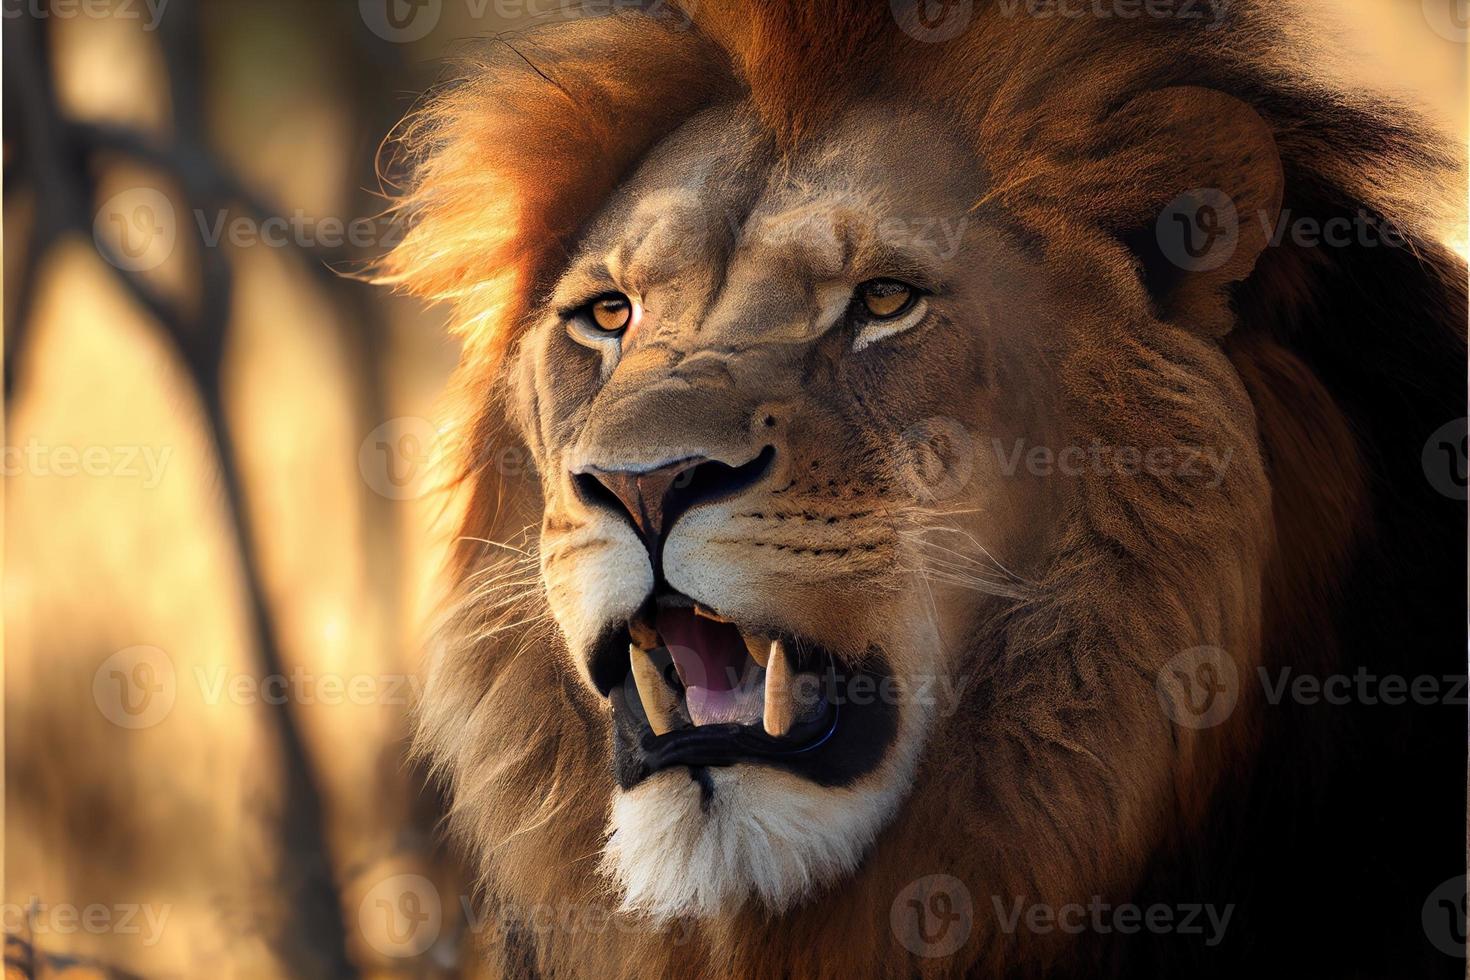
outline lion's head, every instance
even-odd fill
[[[451,614],[434,652],[420,739],[452,785],[454,826],[473,851],[494,902],[521,911],[569,899],[640,924],[624,934],[534,935],[518,954],[546,964],[620,963],[631,972],[672,969],[671,936],[696,936],[706,968],[736,974],[894,969],[916,951],[889,914],[904,885],[931,872],[955,876],[974,897],[973,935],[939,967],[1052,959],[1066,937],[1005,934],[988,896],[1052,904],[1135,893],[1163,854],[1186,850],[1262,740],[1259,693],[1242,684],[1230,716],[1201,726],[1181,721],[1201,655],[1248,674],[1272,660],[1263,629],[1322,616],[1368,501],[1348,414],[1272,328],[1307,308],[1316,255],[1264,259],[1284,202],[1315,206],[1329,187],[1410,224],[1419,217],[1384,183],[1305,160],[1334,137],[1288,128],[1287,107],[1320,104],[1322,93],[1262,90],[1251,67],[1199,54],[1197,26],[1179,20],[1129,35],[1104,24],[979,11],[957,40],[927,44],[904,4],[814,9],[755,3],[581,20],[530,36],[437,95],[409,126],[419,169],[404,203],[413,229],[387,261],[387,277],[457,305],[465,346],[457,430],[465,500]],[[1335,469],[1317,533],[1298,548],[1277,524],[1284,488],[1320,462]],[[1335,106],[1344,127],[1382,127],[1371,111]],[[1319,443],[1289,463],[1270,455],[1310,431]],[[507,444],[528,453],[528,474],[503,472]],[[1253,13],[1222,36],[1264,37]],[[1313,581],[1285,612],[1281,592]],[[733,937],[756,927],[769,949]]]

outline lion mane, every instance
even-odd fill
[[[395,135],[405,236],[380,265],[379,280],[449,306],[463,352],[450,400],[456,541],[447,572],[449,607],[432,648],[416,743],[447,787],[450,831],[469,858],[493,927],[481,935],[492,968],[508,976],[1229,976],[1253,965],[1306,976],[1453,975],[1456,965],[1425,942],[1420,906],[1439,883],[1464,872],[1465,712],[1455,705],[1266,705],[1255,674],[1463,675],[1464,508],[1426,480],[1420,452],[1433,431],[1465,412],[1465,266],[1435,238],[1462,165],[1404,106],[1329,85],[1299,66],[1321,56],[1297,36],[1291,4],[1238,0],[1219,20],[1032,17],[977,0],[959,37],[929,44],[896,27],[898,3],[713,0],[577,19],[488,44],[424,100]],[[927,747],[912,796],[849,881],[780,916],[749,907],[730,920],[628,924],[599,868],[612,780],[607,716],[588,690],[543,651],[559,641],[542,610],[533,557],[541,517],[534,475],[507,474],[488,450],[509,442],[506,358],[586,221],[651,147],[705,106],[746,99],[782,149],[798,148],[855,99],[907,98],[938,111],[984,163],[992,204],[1031,248],[1054,254],[1120,245],[1110,275],[1136,276],[1178,305],[1224,295],[1229,317],[1201,325],[1201,335],[1223,349],[1249,396],[1248,412],[1172,386],[1170,357],[1120,328],[1074,358],[1066,396],[1089,403],[1094,431],[1116,445],[1166,445],[1232,427],[1261,457],[1261,480],[1229,483],[1202,506],[1151,480],[1081,490],[1039,593],[998,618],[983,641],[991,658],[1066,663],[1076,684],[1015,730],[991,731],[996,691],[979,690]],[[1137,647],[1205,633],[1221,616],[1255,648],[1240,663],[1251,679],[1229,724],[1176,736],[1170,798],[1150,813],[1130,804],[1138,776],[1066,737],[1077,713],[1111,713],[1111,737],[1125,740],[1139,703],[1109,700]],[[1400,231],[1402,243],[1307,248],[1288,239],[1261,249],[1252,267],[1176,289],[1149,244],[1154,219],[1239,129],[1263,124],[1280,164],[1232,175],[1231,193],[1296,220],[1364,217]],[[1212,949],[1177,935],[1076,935],[978,927],[1019,896],[1063,902],[1071,872],[1120,901],[1233,905],[1233,925]],[[914,957],[889,923],[895,895],[929,872],[969,882],[977,926],[965,946],[943,958]],[[1001,853],[983,833],[981,816],[1027,824],[1027,853]],[[1078,826],[1106,827],[1109,860],[1072,846]],[[546,928],[536,909],[591,909],[582,926]],[[1189,101],[1153,103],[1147,94],[1189,89]],[[1070,750],[1087,778],[1054,768]],[[1112,651],[1112,665],[1073,651]]]

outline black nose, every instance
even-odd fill
[[[648,547],[656,554],[668,530],[680,515],[696,505],[732,496],[755,484],[768,470],[775,453],[774,447],[767,446],[751,460],[736,466],[698,456],[686,458],[651,470],[604,469],[593,467],[573,476],[574,485],[585,501],[599,503],[627,513]]]

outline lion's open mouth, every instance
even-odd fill
[[[795,637],[765,634],[739,625],[681,594],[665,591],[649,601],[604,649],[600,673],[607,681],[614,714],[616,767],[620,783],[627,788],[656,771],[674,766],[725,766],[745,762],[783,766],[824,784],[843,784],[875,765],[895,730],[895,706],[879,698],[854,700],[847,691],[853,678],[864,677],[866,690],[875,690],[886,675],[876,658],[859,669],[846,669],[840,659],[816,644]],[[626,642],[626,653],[619,657],[613,644]]]
[[[664,735],[677,729],[731,724],[760,729],[773,738],[787,739],[827,717],[830,705],[822,684],[828,664],[807,658],[781,638],[743,632],[732,622],[680,595],[663,595],[656,601],[651,619],[642,614],[629,624],[631,672],[646,720],[655,735]]]

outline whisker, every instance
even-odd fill
[[[985,561],[1007,576],[1019,582],[1029,581],[1012,571],[1001,562],[987,549],[967,533],[955,528],[943,528],[935,527],[930,530],[946,530],[961,534],[970,539],[972,544],[984,557]],[[973,556],[952,548],[946,547],[935,542],[925,540],[921,538],[920,542],[923,547],[942,551],[964,561],[977,565],[982,565],[981,561]]]
[[[1028,592],[1002,582],[959,575],[952,573],[927,570],[920,570],[920,577],[926,581],[949,585],[999,597],[1017,600],[1027,600],[1032,597]]]
[[[970,534],[958,528],[946,527],[936,527],[935,530],[943,530],[962,535],[993,564],[1015,580],[1035,585],[1030,580],[1014,572],[998,559],[993,553]]]

